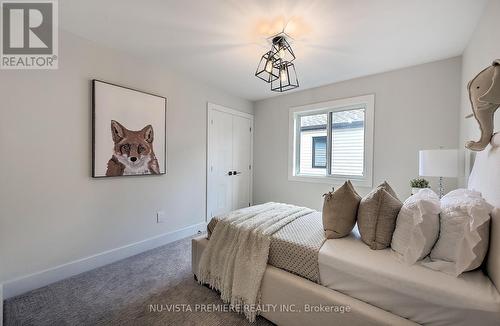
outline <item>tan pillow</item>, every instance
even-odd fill
[[[401,202],[394,191],[386,181],[372,191],[361,200],[358,212],[358,228],[360,232],[361,238],[371,249],[377,250],[386,248],[390,246],[398,214],[402,206]]]
[[[341,238],[347,236],[351,231],[355,225],[358,208],[361,198],[357,193],[350,181],[346,181],[343,185],[335,191],[325,194],[322,216],[324,230],[326,238]]]

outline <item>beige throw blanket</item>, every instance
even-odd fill
[[[252,323],[258,313],[258,305],[260,301],[259,292],[262,279],[267,264],[271,239],[271,235],[289,223],[302,216],[312,213],[313,211],[307,208],[277,203],[268,203],[234,211],[221,218],[215,227],[208,245],[201,258],[197,275],[200,283],[208,284],[221,292],[221,297],[224,302],[229,303],[239,312],[243,312]]]

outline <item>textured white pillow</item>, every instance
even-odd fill
[[[459,189],[449,193],[441,199],[440,230],[439,238],[431,252],[430,257],[431,261],[423,264],[431,268],[438,270],[457,276],[464,272],[478,268],[483,261],[488,249],[490,214],[493,208],[482,198],[480,193],[475,191],[464,189]]]
[[[408,264],[413,264],[419,260],[427,256],[438,239],[439,231],[439,222],[440,202],[438,197],[431,189],[422,189],[417,193],[410,197],[405,201],[397,218],[396,226],[391,243],[391,248],[400,254],[404,262]]]

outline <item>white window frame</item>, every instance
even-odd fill
[[[297,181],[318,183],[341,184],[349,179],[355,185],[363,187],[372,187],[373,181],[373,151],[374,129],[374,114],[375,94],[370,94],[361,96],[340,99],[295,107],[289,108],[289,140],[288,163],[288,180],[293,181]],[[364,144],[364,167],[363,176],[326,175],[322,176],[306,175],[302,175],[298,173],[299,166],[297,153],[300,147],[298,140],[300,133],[300,126],[298,117],[305,114],[317,114],[340,111],[344,111],[350,108],[355,109],[361,107],[365,109]],[[331,160],[330,145],[331,139],[327,139],[327,166],[331,165]],[[331,122],[329,117],[328,122]]]

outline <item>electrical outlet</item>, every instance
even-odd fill
[[[164,211],[157,211],[157,215],[156,213],[157,219],[157,223],[164,223],[166,218],[165,213]]]

